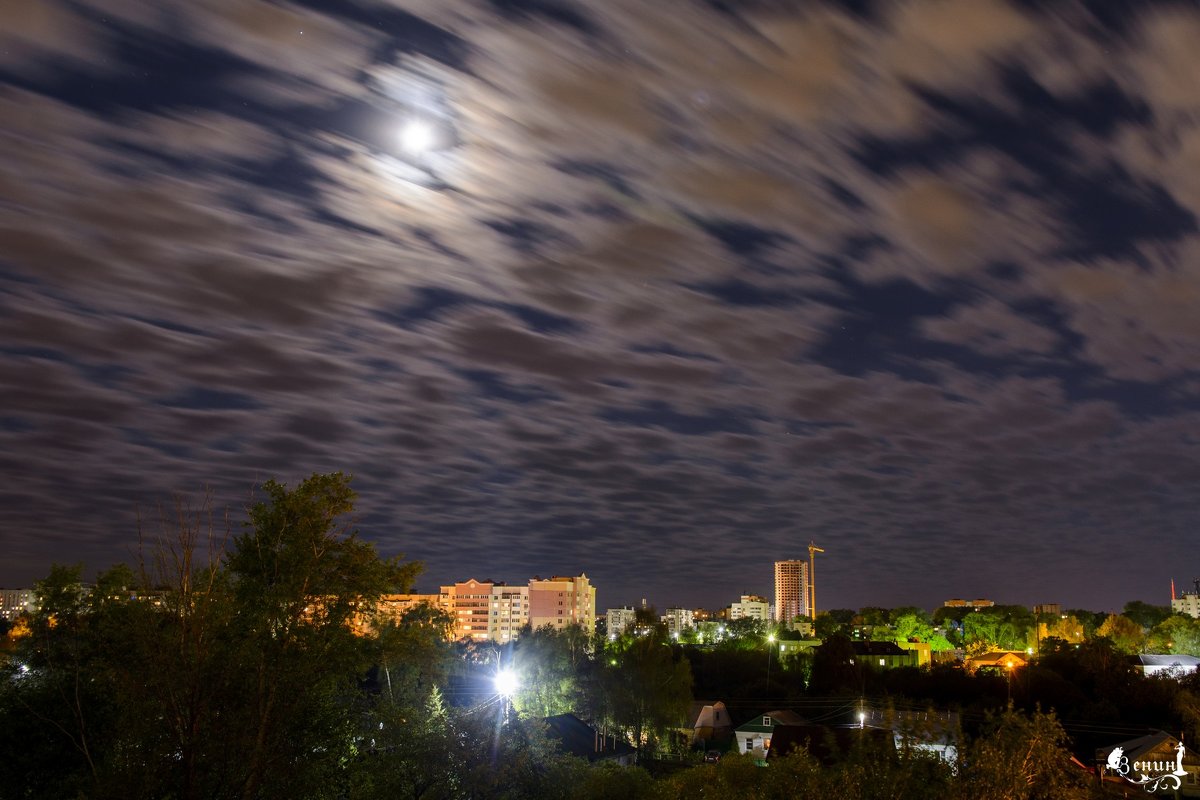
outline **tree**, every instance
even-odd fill
[[[1123,611],[1123,616],[1133,621],[1146,630],[1153,629],[1173,614],[1169,606],[1159,606],[1146,603],[1138,600],[1126,602]]]
[[[1127,617],[1120,615],[1110,614],[1098,630],[1098,636],[1111,639],[1116,648],[1124,653],[1133,654],[1141,651],[1145,638],[1142,627],[1137,623]]]
[[[239,643],[232,666],[247,676],[240,684],[241,733],[235,737],[242,753],[241,794],[243,798],[289,795],[304,786],[330,780],[352,742],[354,728],[341,707],[371,663],[371,644],[353,633],[352,624],[364,608],[373,608],[384,591],[407,592],[421,565],[379,558],[370,544],[361,540],[344,519],[352,509],[354,493],[345,474],[311,475],[293,489],[271,479],[261,487],[267,499],[250,507],[245,532],[236,538],[226,564],[233,587]]]
[[[823,640],[834,634],[849,634],[856,613],[851,609],[831,609],[830,611],[818,613],[814,626],[816,637]]]
[[[576,625],[560,631],[547,626],[520,637],[514,645],[511,667],[520,677],[520,689],[513,699],[514,705],[520,713],[540,718],[565,713],[581,711],[582,702],[580,680],[586,658],[587,636],[583,629]]]
[[[815,648],[809,687],[812,694],[823,694],[851,690],[858,691],[862,689],[864,678],[861,665],[856,658],[852,640],[843,634],[834,634],[827,638],[823,644]]]
[[[692,700],[692,675],[687,659],[676,659],[672,649],[661,636],[640,636],[632,639],[623,651],[610,657],[608,662],[599,665],[598,688],[601,694],[601,715],[631,734],[634,745],[640,750],[647,746],[654,747],[667,732],[683,725]]]
[[[445,685],[452,668],[455,654],[449,636],[454,619],[445,611],[423,603],[406,610],[399,620],[375,621],[374,635],[378,650],[376,655],[378,678],[382,690],[392,702],[402,704],[418,704],[439,686]]]
[[[1164,620],[1155,627],[1147,637],[1146,645],[1149,652],[1191,655],[1200,657],[1200,620],[1181,615],[1175,615]]]
[[[960,789],[963,797],[992,797],[1016,800],[1067,800],[1088,798],[1090,794],[1085,774],[1072,765],[1067,735],[1053,714],[1034,713],[1028,716],[1010,709],[989,721],[982,736],[971,743],[965,758],[966,767],[960,778]]]
[[[1108,614],[1105,612],[1095,612],[1084,609],[1068,609],[1063,613],[1075,618],[1082,624],[1084,637],[1089,639],[1096,635],[1097,631],[1107,618]]]
[[[913,641],[922,642],[930,642],[934,633],[933,625],[923,617],[915,613],[908,612],[899,616],[894,623],[894,637],[896,641],[901,642]]]
[[[1049,615],[1049,620],[1040,624],[1044,625],[1043,642],[1048,639],[1059,639],[1066,642],[1078,643],[1084,640],[1085,634],[1085,627],[1079,619],[1072,615]]]
[[[977,609],[963,618],[963,636],[968,649],[979,652],[996,649],[1007,650],[1024,650],[1033,640],[1035,621],[1032,612],[1021,606],[995,606],[990,608]]]

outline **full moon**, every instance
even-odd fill
[[[435,130],[429,123],[421,120],[412,120],[405,124],[400,133],[401,146],[410,153],[417,154],[429,150],[435,143]]]

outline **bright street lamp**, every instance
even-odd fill
[[[769,684],[770,676],[771,658],[774,647],[773,647],[775,640],[775,635],[772,633],[767,636],[768,646],[767,682],[767,691],[769,696],[770,689]]]
[[[511,669],[506,668],[499,671],[494,678],[494,688],[499,695],[507,699],[512,697],[519,690],[519,682],[517,676]]]

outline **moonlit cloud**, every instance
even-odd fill
[[[797,556],[810,537],[825,547],[821,596],[833,606],[928,604],[963,595],[1112,608],[1134,597],[1162,603],[1173,561],[1192,541],[1200,332],[1196,320],[1198,58],[1189,50],[1200,14],[1158,2],[1120,12],[1074,2],[1043,11],[1001,0],[845,4],[577,2],[360,2],[327,12],[303,4],[41,1],[0,32],[0,521],[8,557],[0,582],[27,585],[55,559],[85,559],[92,570],[131,556],[138,518],[181,491],[239,509],[257,481],[342,469],[356,476],[360,530],[383,550],[426,561],[426,582],[585,571],[599,584],[602,607],[639,600],[717,606],[746,591],[770,592],[770,561]],[[436,146],[404,149],[404,124],[427,119]],[[1153,533],[1155,546],[1115,561],[1106,554]]]

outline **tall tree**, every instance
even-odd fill
[[[608,719],[614,724],[629,731],[636,748],[656,747],[665,735],[683,725],[692,700],[692,675],[687,659],[676,659],[673,651],[661,634],[632,637],[623,651],[611,656],[607,663],[599,665],[601,671],[598,677],[599,690],[603,695],[601,705]]]
[[[261,487],[267,499],[250,507],[245,532],[236,538],[227,565],[234,591],[240,645],[235,664],[244,674],[240,707],[244,716],[239,743],[243,756],[240,794],[244,799],[285,795],[329,779],[351,749],[355,726],[341,710],[372,661],[371,646],[351,629],[362,609],[373,607],[385,591],[406,592],[421,566],[378,558],[372,545],[359,539],[348,518],[355,495],[345,474],[312,475],[292,489],[272,479]]]

